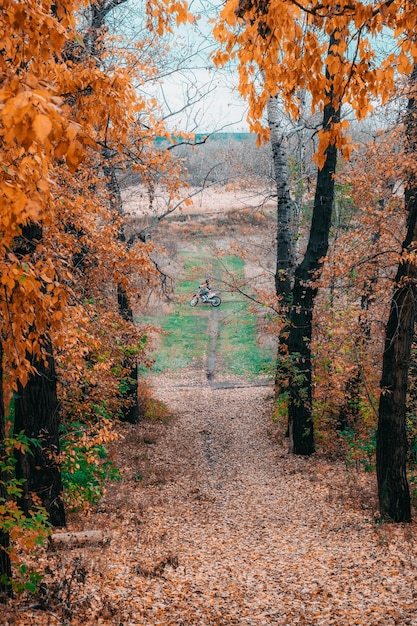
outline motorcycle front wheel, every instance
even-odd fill
[[[220,305],[221,304],[221,300],[219,296],[215,296],[211,298],[211,303],[213,307],[216,307]]]
[[[191,299],[190,304],[191,305],[189,306],[194,307],[198,304],[199,298],[196,296],[195,296]]]

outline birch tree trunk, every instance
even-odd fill
[[[287,319],[294,275],[295,261],[293,224],[294,208],[290,193],[287,146],[288,140],[282,122],[282,114],[277,97],[268,99],[267,112],[275,180],[277,195],[277,233],[276,238],[277,244],[275,278],[275,292],[280,301],[281,307]],[[276,400],[284,393],[288,382],[288,324],[285,324],[280,333],[278,343],[275,371],[275,379],[274,390]]]
[[[267,111],[275,179],[277,191],[277,250],[275,280],[276,295],[282,299],[283,306],[288,305],[291,289],[295,263],[293,223],[294,207],[290,194],[287,146],[287,137],[282,127],[281,114],[277,97],[268,99]]]

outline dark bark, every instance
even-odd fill
[[[30,515],[37,498],[47,511],[50,523],[54,526],[65,526],[65,513],[62,498],[62,482],[58,459],[59,451],[59,404],[57,396],[55,366],[50,341],[47,346],[48,354],[44,359],[40,356],[32,359],[32,363],[36,369],[37,373],[31,374],[25,387],[19,384],[15,402],[15,420],[14,429],[16,434],[23,431],[27,437],[37,439],[40,445],[31,445],[29,452],[16,451],[16,473],[18,479],[24,478],[23,491],[19,504],[26,515]]]
[[[108,14],[118,6],[126,2],[128,0],[96,0],[95,2],[91,2],[89,7],[90,13],[90,28],[85,35],[84,39],[86,47],[90,56],[100,58],[104,51],[100,38],[100,35],[105,31],[105,21]]]
[[[121,364],[128,373],[123,383],[123,397],[124,403],[122,409],[122,421],[134,424],[138,422],[140,416],[138,392],[138,369],[137,362],[132,363],[132,358],[128,358]],[[112,157],[110,149],[106,147],[103,150],[103,156],[105,160],[103,171],[107,179],[107,184],[110,195],[112,207],[120,214],[122,211],[122,200],[119,183],[118,182],[115,169],[112,163]],[[125,320],[134,323],[133,311],[130,305],[128,294],[119,283],[117,289],[118,308],[121,317]],[[121,226],[118,236],[119,240],[128,246],[123,228]]]
[[[352,375],[347,380],[345,387],[344,401],[339,411],[337,419],[336,429],[342,433],[346,431],[352,431],[356,433],[357,429],[358,420],[360,416],[360,410],[362,382],[362,376],[360,368],[358,366]]]
[[[10,544],[8,532],[0,529],[0,602],[2,602],[7,596],[11,594],[11,587],[7,581],[10,581],[12,573],[11,568],[11,563],[8,550]],[[3,361],[2,346],[0,342],[0,464],[5,456],[5,415],[3,393],[3,369],[2,365]],[[7,477],[1,469],[0,465],[0,504],[7,500],[6,485]]]
[[[19,503],[25,514],[29,515],[33,505],[32,494],[36,494],[47,511],[51,524],[55,526],[65,526],[65,516],[62,498],[62,483],[58,460],[59,446],[59,406],[57,396],[55,366],[51,343],[48,337],[44,336],[39,338],[48,353],[44,360],[40,354],[33,358],[29,353],[27,357],[37,371],[31,374],[25,387],[19,384],[15,404],[15,420],[14,429],[15,433],[23,432],[27,437],[40,439],[42,443],[40,447],[32,446],[29,453],[16,452],[17,463],[16,468],[17,478],[24,478],[23,493]],[[42,239],[42,229],[40,225],[30,222],[15,241],[14,253],[23,259],[31,258]]]
[[[337,147],[332,144],[326,149],[324,166],[318,170],[317,177],[312,219],[307,250],[301,263],[296,267],[289,320],[288,348],[290,373],[288,418],[290,438],[293,454],[310,455],[315,451],[312,415],[312,364],[311,349],[313,309],[317,290],[317,281],[321,273],[322,264],[328,250],[335,185],[334,177],[337,160]],[[329,102],[324,106],[323,129],[330,129],[333,124],[340,121],[340,102],[335,102],[331,92],[328,96]],[[331,37],[329,47],[329,55],[336,40]]]
[[[386,330],[381,386],[376,444],[376,457],[379,503],[380,512],[383,519],[396,522],[411,522],[410,494],[406,471],[407,466],[406,406],[408,383],[408,375],[416,316],[417,278],[417,263],[410,255],[399,264],[395,281],[395,290],[391,301],[390,312]],[[407,232],[402,247],[404,253],[414,253],[417,240],[417,182],[415,172],[410,171],[405,192],[405,206],[407,214]],[[417,144],[417,108],[414,96],[410,96],[406,121],[406,143],[410,157],[415,155]],[[415,89],[417,82],[417,67],[415,67],[410,80],[411,89]]]
[[[127,370],[127,376],[123,385],[123,395],[126,403],[123,409],[123,413],[122,420],[129,423],[134,424],[138,422],[140,417],[138,390],[138,366],[136,360],[127,358],[123,364],[124,369]],[[131,310],[127,295],[120,285],[118,285],[118,303],[120,315],[126,320],[132,323],[134,321],[132,308]]]
[[[408,379],[408,373],[415,316],[415,287],[410,284],[407,279],[412,277],[405,266],[400,265],[396,279],[400,281],[405,278],[404,285],[396,289],[392,299],[389,318],[386,328],[385,348],[384,352],[376,443],[376,459],[380,515],[385,519],[397,522],[411,522],[410,496],[406,472],[407,452],[406,421],[406,399]],[[412,274],[416,274],[414,267]]]

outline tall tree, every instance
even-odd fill
[[[314,302],[318,288],[317,283],[328,248],[334,196],[337,149],[335,143],[329,143],[325,150],[325,159],[322,167],[318,168],[312,219],[309,234],[309,239],[305,255],[301,263],[296,268],[289,319],[288,356],[290,360],[289,405],[288,416],[290,440],[295,454],[308,455],[314,451],[314,436],[312,414],[312,365],[311,348]],[[323,130],[328,133],[334,125],[340,123],[341,102],[331,88],[328,93],[323,115]],[[333,34],[329,43],[329,55],[334,55],[334,47],[340,38]],[[327,69],[326,75],[331,85],[331,75]]]
[[[249,119],[252,129],[262,138],[265,134],[260,119],[269,99],[279,93],[287,112],[297,119],[300,109],[299,91],[309,93],[313,112],[321,111],[323,115],[316,158],[318,167],[313,213],[306,254],[296,269],[294,283],[290,297],[288,349],[289,388],[289,423],[293,436],[293,451],[300,454],[310,454],[314,449],[312,414],[312,376],[311,345],[313,308],[318,286],[317,282],[328,247],[334,190],[334,177],[338,150],[347,159],[352,149],[347,132],[349,123],[340,116],[342,102],[349,102],[359,119],[363,118],[371,108],[371,98],[376,95],[385,98],[393,87],[393,73],[384,71],[373,62],[375,56],[367,33],[377,34],[381,28],[381,13],[388,13],[389,2],[377,7],[356,2],[348,7],[342,3],[324,2],[283,2],[279,0],[228,0],[214,31],[221,47],[215,60],[221,64],[232,58],[237,58],[239,63],[240,91],[250,104]],[[256,71],[259,67],[263,82],[258,81]],[[326,54],[324,42],[326,38],[330,46]]]
[[[417,264],[415,256],[415,250],[417,239],[417,178],[414,161],[417,148],[417,105],[416,101],[417,75],[417,65],[410,78],[410,93],[405,124],[406,128],[406,147],[408,158],[409,169],[404,198],[407,217],[407,232],[402,247],[402,253],[395,280],[395,285],[386,329],[378,420],[376,453],[378,488],[380,511],[383,518],[397,522],[411,522],[411,511],[409,487],[407,477],[407,453],[408,447],[406,429],[406,403],[408,384],[408,373],[411,357],[411,349],[415,328],[417,288]]]
[[[288,412],[289,435],[294,453],[308,455],[314,451],[314,440],[312,416],[312,371],[311,348],[313,307],[322,264],[328,248],[334,192],[334,179],[337,157],[337,141],[333,129],[340,127],[340,112],[342,96],[337,69],[343,61],[340,57],[341,41],[347,35],[336,29],[330,36],[328,52],[325,62],[324,90],[321,95],[323,106],[323,120],[321,132],[323,143],[322,155],[319,159],[312,219],[307,250],[301,263],[296,268],[292,287],[290,274],[291,260],[290,235],[287,217],[284,213],[290,200],[288,190],[283,187],[278,202],[279,219],[284,219],[284,223],[278,222],[279,237],[285,236],[285,241],[278,240],[278,246],[276,280],[276,289],[285,296],[284,305],[287,309],[287,324],[280,338],[280,345],[288,348],[285,357],[287,364],[289,401]],[[271,34],[271,27],[258,15],[258,35],[267,42]],[[265,89],[274,89],[270,96],[276,91],[277,86],[272,87],[273,74],[270,72],[265,81]],[[298,37],[297,14],[292,15],[294,32]],[[278,147],[273,126],[275,151],[274,158],[278,165]],[[240,18],[245,12],[241,3],[236,11]],[[286,105],[290,108],[292,95],[288,93]],[[278,358],[278,368],[281,369],[283,358]],[[300,75],[300,85],[292,84],[292,88],[300,86],[303,78]],[[266,102],[271,110],[271,96]],[[303,54],[308,55],[307,51],[303,49]],[[281,375],[277,372],[277,381]],[[285,262],[285,268],[280,267]]]

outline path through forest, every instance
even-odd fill
[[[136,547],[137,577],[131,580],[136,614],[128,623],[137,624],[263,625],[322,624],[417,624],[416,601],[417,586],[415,526],[375,525],[373,517],[373,502],[361,501],[355,488],[346,484],[348,478],[342,468],[324,462],[290,457],[274,439],[268,412],[270,389],[261,388],[219,389],[208,384],[196,387],[197,380],[190,380],[190,387],[158,386],[158,395],[166,402],[177,417],[153,452],[154,458],[164,465],[168,482],[154,489],[152,505],[144,511],[144,526],[138,534]]]
[[[168,406],[176,418],[162,430],[145,424],[127,429],[124,450],[130,454],[130,479],[132,490],[129,496],[119,488],[108,501],[122,512],[124,531],[118,542],[112,541],[106,552],[110,563],[120,561],[119,553],[127,555],[125,565],[109,598],[113,623],[135,625],[286,625],[364,625],[417,624],[416,525],[383,525],[375,523],[375,496],[372,478],[347,472],[343,465],[315,459],[292,458],[277,437],[278,430],[270,418],[272,403],[271,388],[215,379],[215,346],[216,312],[211,323],[212,345],[205,368],[190,368],[154,378],[155,395]],[[132,443],[140,430],[142,441],[152,441],[146,458],[152,473],[147,485],[133,481],[135,474],[141,467],[141,458],[132,457]]]
[[[417,625],[417,586],[416,525],[381,525],[374,521],[376,501],[372,477],[346,470],[344,465],[316,458],[304,459],[289,455],[271,418],[272,400],[271,388],[237,380],[218,380],[207,364],[153,377],[155,395],[167,405],[175,418],[166,423],[148,421],[123,427],[123,439],[117,446],[118,463],[122,467],[123,481],[110,487],[104,501],[93,515],[73,521],[73,529],[102,529],[107,539],[103,546],[69,547],[60,554],[50,583],[44,585],[51,595],[47,611],[23,608],[14,624],[107,624],[117,626],[221,626],[364,625],[368,626]],[[61,583],[60,601],[52,611],[52,593]],[[63,600],[67,597],[67,618],[61,621]]]

